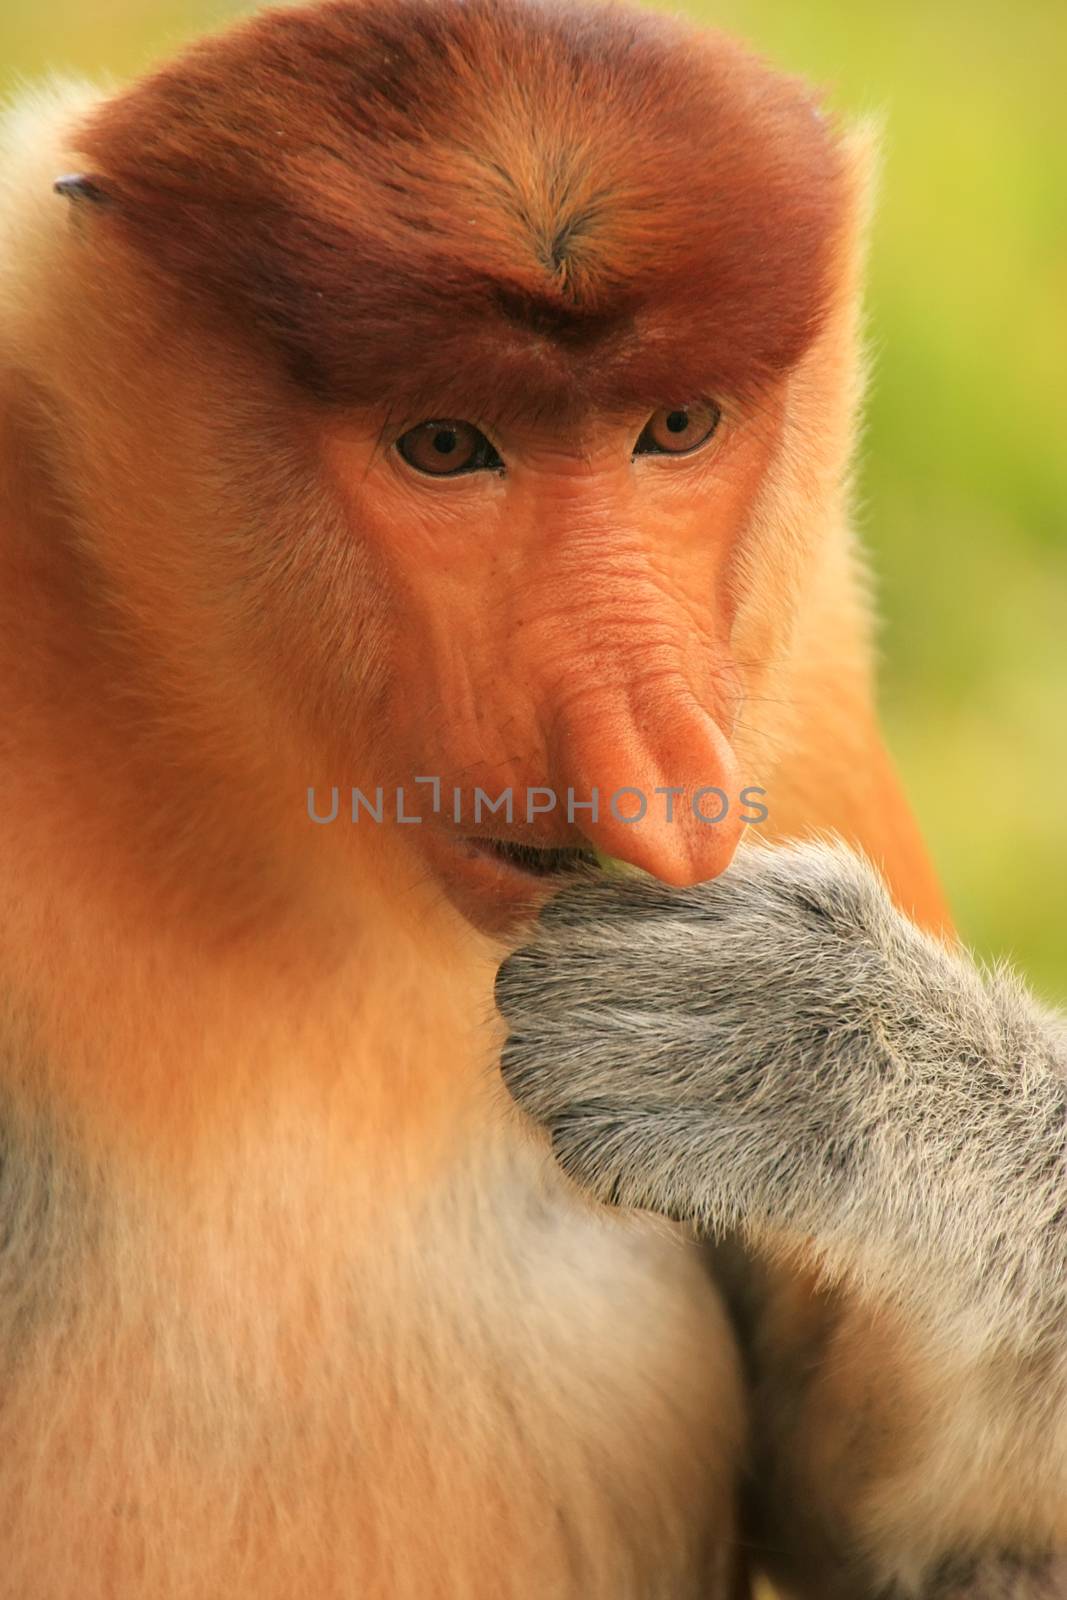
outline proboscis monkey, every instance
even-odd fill
[[[875,859],[904,910],[936,927],[942,906],[871,710],[869,606],[846,519],[867,141],[835,128],[808,93],[729,42],[641,12],[496,0],[390,0],[266,10],[112,97],[68,89],[22,101],[5,121],[0,204],[0,966],[3,1021],[0,1196],[0,1596],[21,1600],[434,1600],[715,1600],[745,1582],[752,1535],[742,1523],[742,1474],[755,1458],[745,1365],[759,1349],[818,1462],[765,1538],[786,1581],[827,1595],[870,1560],[905,1594],[946,1561],[977,1560],[975,1528],[1009,1555],[1035,1494],[991,1520],[971,1478],[899,1491],[938,1356],[923,1329],[844,1291],[831,1343],[812,1343],[824,1251],[798,1249],[763,1323],[741,1343],[700,1249],[681,1226],[596,1205],[560,1170],[499,1079],[493,975],[527,916],[597,851],[684,889],[726,869],[760,790],[769,838],[832,828]],[[789,1375],[826,1351],[826,1381],[814,1400]],[[795,1449],[785,1426],[767,1481],[790,1483]],[[976,1409],[972,1454],[1003,1467]],[[700,791],[727,804],[718,822],[693,807]]]

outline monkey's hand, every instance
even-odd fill
[[[898,966],[886,946],[895,931],[884,892],[872,872],[846,851],[823,846],[756,848],[741,852],[727,873],[714,883],[681,892],[644,879],[601,876],[566,890],[546,908],[531,943],[504,962],[497,981],[497,1002],[511,1028],[502,1063],[504,1078],[517,1102],[550,1130],[556,1156],[567,1172],[602,1200],[656,1209],[719,1231],[763,1217],[778,1224],[799,1220],[814,1187],[847,1185],[885,1064],[884,1018],[888,973]]]
[[[923,933],[895,909],[875,871],[841,845],[746,847],[719,881],[683,892],[633,878],[600,877],[571,887],[546,907],[531,943],[504,962],[497,983],[498,1003],[510,1027],[502,1071],[514,1099],[549,1130],[557,1159],[569,1174],[600,1200],[659,1211],[713,1233],[738,1229],[753,1239],[802,1240],[831,1273],[855,1272],[884,1291],[935,1295],[943,1315],[947,1290],[974,1313],[976,1297],[1015,1326],[1062,1311],[1067,1272],[1066,1081],[1063,1027],[1006,974],[983,975],[964,955]]]

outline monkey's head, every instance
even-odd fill
[[[728,863],[743,825],[740,788],[765,776],[739,728],[745,698],[789,652],[792,617],[840,488],[852,394],[847,356],[854,162],[809,92],[724,39],[661,17],[607,6],[514,0],[337,0],[247,20],[94,109],[78,133],[70,247],[82,285],[80,382],[110,421],[88,450],[94,497],[114,513],[90,535],[115,605],[205,723],[223,700],[286,794],[293,826],[310,832],[305,789],[341,787],[341,836],[351,785],[423,821],[393,831],[476,921],[497,922],[578,852],[593,846],[678,885],[713,877]]]

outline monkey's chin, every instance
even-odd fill
[[[524,923],[533,920],[546,901],[578,873],[595,870],[598,861],[592,850],[567,847],[541,848],[482,838],[456,837],[440,840],[433,851],[436,876],[448,900],[476,929],[491,936],[506,937]]]

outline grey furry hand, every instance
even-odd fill
[[[518,1104],[549,1129],[557,1157],[567,1172],[601,1200],[658,1210],[706,1229],[801,1233],[834,1270],[845,1263],[910,1295],[946,1280],[946,1259],[961,1295],[994,1305],[1038,1297],[1042,1319],[1063,1302],[1067,1202],[1067,1073],[1062,1019],[1040,1007],[1010,972],[984,973],[961,951],[924,934],[895,908],[874,869],[839,843],[745,847],[720,880],[684,892],[634,878],[598,876],[570,888],[547,906],[529,944],[506,960],[497,979],[498,1004],[511,1029],[501,1061],[505,1081]]]
[[[795,847],[748,847],[719,881],[690,890],[671,890],[651,881],[601,876],[566,890],[545,909],[532,941],[505,961],[497,982],[497,1001],[511,1029],[501,1068],[517,1103],[549,1128],[557,1157],[569,1173],[601,1199],[654,1208],[712,1226],[731,1226],[755,1208],[770,1220],[787,1220],[813,1181],[840,1183],[858,1155],[870,1102],[886,1063],[880,1013],[895,938],[910,935],[871,868],[841,847],[814,843]]]

